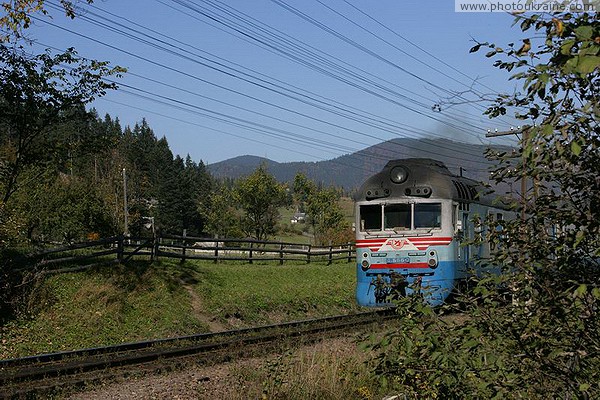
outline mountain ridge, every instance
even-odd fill
[[[288,182],[293,181],[295,175],[300,172],[304,173],[308,178],[323,185],[340,187],[350,191],[359,187],[366,178],[380,171],[389,160],[405,158],[431,158],[442,162],[453,172],[477,180],[487,181],[489,177],[488,168],[493,163],[485,158],[484,153],[490,146],[483,144],[476,144],[460,142],[447,139],[425,139],[399,138],[386,141],[369,147],[350,154],[346,154],[333,159],[315,162],[289,162],[281,163],[262,157],[250,155],[239,156],[206,166],[211,174],[217,178],[231,178],[236,179],[251,173],[260,165],[264,163],[271,174],[280,182]],[[506,151],[512,148],[505,146],[494,146],[494,149]]]

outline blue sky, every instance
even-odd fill
[[[491,121],[482,115],[484,103],[472,101],[480,95],[514,91],[514,84],[504,72],[497,71],[482,52],[469,54],[474,38],[504,46],[510,42],[519,43],[526,35],[512,25],[513,17],[507,14],[454,13],[454,1],[383,0],[96,0],[93,6],[82,5],[81,16],[73,21],[52,10],[52,19],[41,17],[29,33],[37,42],[33,49],[75,47],[82,57],[107,61],[128,68],[128,73],[119,82],[122,88],[93,103],[101,116],[107,113],[120,119],[123,125],[132,125],[145,118],[158,137],[166,136],[174,153],[211,163],[246,154],[267,157],[276,161],[317,161],[334,158],[395,137],[441,137],[474,143],[486,143],[486,129],[508,129],[513,121],[507,119]],[[432,106],[441,101],[441,112],[432,111]],[[464,100],[471,101],[466,105],[449,105]]]

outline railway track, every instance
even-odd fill
[[[307,320],[213,333],[209,333],[131,343],[40,355],[14,359],[0,360],[0,398],[27,398],[37,395],[42,395],[84,385],[93,382],[150,371],[172,369],[187,362],[202,364],[216,363],[238,358],[267,349],[289,339],[313,340],[318,337],[335,335],[353,328],[357,328],[393,318],[395,314],[393,310],[388,309],[375,311]]]

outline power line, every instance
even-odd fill
[[[446,156],[445,154],[436,153],[439,155]],[[382,140],[378,137],[373,137],[379,140]],[[339,144],[336,144],[337,148],[341,147],[339,145]],[[457,157],[452,157],[460,160],[463,160]],[[339,128],[345,128],[343,127],[339,126],[341,127]],[[181,71],[176,71],[179,72],[181,73]],[[129,53],[127,54],[131,54],[133,53]],[[113,47],[114,49],[114,46],[110,46]],[[123,51],[122,48],[121,51]],[[372,137],[374,136],[369,136]],[[434,154],[436,154],[435,152]]]
[[[171,0],[211,20],[223,25],[245,37],[254,40],[258,43],[269,47],[291,58],[300,64],[307,65],[306,54],[314,56],[314,53],[308,52],[298,56],[291,54],[283,49],[267,42],[263,39],[247,32],[243,31],[242,27],[244,23],[250,24],[247,20],[237,16],[234,16],[240,23],[235,24],[216,17],[201,9],[196,5],[193,6],[182,0]],[[438,122],[442,124],[447,125],[466,134],[474,136],[481,140],[481,137],[476,135],[460,126],[448,122],[387,97],[382,95],[355,82],[344,78],[338,75],[333,75],[329,69],[311,64],[307,64],[310,68],[314,69],[323,74],[331,77],[381,99]],[[387,87],[368,81],[359,75],[352,73],[351,77],[375,85],[377,89],[392,94],[417,105],[431,112],[431,108],[429,105],[416,103],[414,99],[410,98],[392,91]],[[329,60],[327,66],[334,65],[337,70],[343,69],[345,71],[349,71],[336,64],[332,64]],[[472,125],[472,128],[480,130],[480,127]],[[227,13],[232,14],[231,8],[229,7]],[[221,10],[227,6],[220,6]],[[259,29],[266,30],[264,26]],[[252,27],[257,25],[252,23]],[[270,33],[271,37],[275,37]],[[210,4],[215,4],[209,1]]]
[[[139,59],[184,75],[211,85],[219,87],[230,91],[232,90],[205,80],[182,71],[148,59],[98,40],[90,37],[56,25],[46,21],[45,22],[58,28],[83,37],[85,38],[104,45]],[[340,125],[331,123],[320,119],[316,119],[318,121],[342,129],[349,130],[357,134],[378,140],[382,140],[381,138],[376,136],[344,127]],[[315,119],[314,117],[309,116],[287,108],[283,108],[275,104],[267,102],[245,94],[238,91],[233,91],[236,93],[270,105],[291,112],[301,115],[308,118]],[[179,55],[185,58],[189,59],[189,57],[183,55]],[[460,160],[462,159],[458,157],[451,157]],[[285,93],[277,92],[277,93],[285,95]],[[454,150],[457,152],[461,152],[461,150]],[[305,104],[316,105],[304,102]],[[147,43],[149,42],[145,41],[143,42]],[[439,152],[437,155],[441,155]]]

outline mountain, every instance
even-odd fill
[[[252,172],[262,163],[266,164],[269,171],[281,182],[293,181],[294,177],[298,172],[302,172],[311,180],[327,185],[342,187],[349,191],[356,189],[369,176],[380,171],[389,160],[405,158],[432,158],[442,162],[454,173],[460,174],[461,168],[464,176],[478,180],[489,180],[488,166],[492,163],[485,158],[484,152],[489,146],[481,144],[473,144],[453,141],[446,139],[420,139],[398,138],[375,145],[351,154],[344,155],[331,160],[315,162],[297,162],[279,163],[265,158],[248,155],[237,157],[209,165],[208,168],[212,175],[218,178],[238,178]],[[506,151],[512,149],[498,145],[497,151]]]

